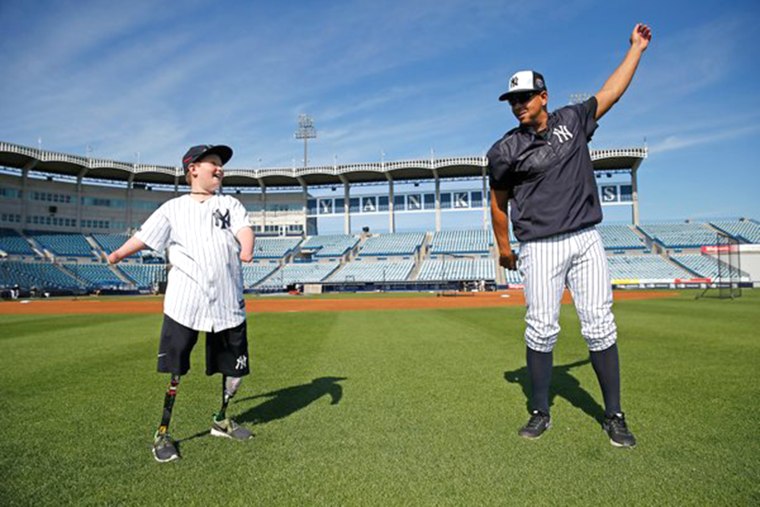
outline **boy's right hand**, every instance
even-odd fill
[[[109,264],[115,264],[119,262],[120,260],[119,256],[115,253],[117,252],[113,252],[108,255],[107,259]]]

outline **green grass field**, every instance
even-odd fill
[[[601,397],[572,307],[562,307],[562,332],[555,354],[553,426],[539,441],[523,441],[515,433],[526,417],[522,307],[500,309],[256,314],[250,316],[253,372],[231,405],[230,413],[257,434],[245,444],[207,436],[212,414],[219,406],[220,379],[203,375],[203,345],[195,348],[193,369],[180,385],[171,431],[181,442],[182,461],[158,465],[150,454],[151,437],[159,420],[167,378],[154,372],[160,315],[68,316],[0,316],[0,498],[4,505],[116,504],[121,505],[576,505],[760,505],[760,292],[746,291],[739,300],[693,299],[693,291],[674,299],[620,302],[615,305],[620,334],[624,410],[640,444],[634,450],[613,449],[599,425]]]

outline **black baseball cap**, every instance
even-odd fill
[[[531,70],[524,70],[517,72],[511,76],[508,86],[508,91],[499,96],[499,101],[507,101],[510,95],[525,92],[539,92],[547,90],[542,74]]]
[[[182,159],[183,168],[186,172],[190,164],[208,155],[215,154],[219,156],[224,166],[231,158],[233,154],[233,150],[229,146],[223,145],[198,145],[190,148],[185,154]]]

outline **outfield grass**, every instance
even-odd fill
[[[405,291],[391,291],[387,292],[374,292],[340,293],[302,294],[295,296],[284,292],[272,294],[268,293],[263,294],[253,293],[245,294],[245,298],[251,300],[280,300],[284,298],[327,299],[333,300],[354,299],[386,299],[409,298],[429,298],[438,296],[440,292],[436,291],[407,292]],[[164,295],[140,295],[138,296],[86,296],[80,297],[80,299],[87,300],[127,301],[131,300],[150,301],[156,301],[163,300]],[[50,300],[60,299],[68,301],[72,299],[71,295],[66,297],[52,298]]]
[[[423,298],[438,297],[441,291],[416,291],[412,292],[406,291],[375,291],[373,292],[366,292],[344,293],[340,292],[336,293],[302,294],[295,297],[319,299],[368,299]],[[277,298],[281,298],[284,294],[275,295],[265,294],[260,295],[249,295],[249,297],[266,299]]]
[[[540,441],[523,441],[515,433],[526,417],[522,308],[324,313],[253,314],[250,318],[254,369],[229,411],[257,434],[244,444],[207,436],[211,414],[219,407],[220,380],[203,375],[203,346],[197,347],[191,372],[180,385],[172,426],[184,459],[171,464],[155,464],[148,448],[159,417],[167,377],[154,373],[160,315],[81,316],[0,316],[0,500],[11,505],[105,504],[142,505],[181,503],[195,505],[576,505],[620,503],[638,505],[757,505],[760,501],[760,416],[757,403],[760,386],[760,292],[747,291],[740,300],[693,300],[693,291],[674,299],[620,302],[615,308],[619,324],[624,408],[640,444],[631,451],[611,447],[599,426],[601,396],[571,307],[562,308],[563,331],[555,353],[553,427]]]

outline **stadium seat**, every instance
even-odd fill
[[[80,263],[65,263],[61,265],[72,275],[85,283],[88,289],[102,289],[106,288],[117,289],[124,286],[125,282],[118,277],[111,269],[108,265],[102,264]]]
[[[721,277],[733,277],[747,281],[749,281],[749,276],[746,272],[742,271],[723,262],[712,256],[699,254],[681,254],[671,256],[671,258],[700,277],[714,279]]]
[[[739,220],[731,220],[711,221],[710,224],[720,230],[732,236],[741,242],[753,244],[760,244],[760,224],[753,220],[749,219],[743,219]]]
[[[652,239],[667,248],[698,248],[705,245],[712,245],[716,244],[717,238],[717,233],[701,223],[683,222],[677,223],[649,224],[639,226],[639,229]]]
[[[487,254],[494,242],[493,237],[493,232],[490,230],[477,229],[475,230],[460,230],[442,231],[435,233],[431,242],[431,246],[430,251],[431,255],[442,254],[463,254],[467,253],[480,254]]]
[[[68,256],[93,257],[93,249],[82,234],[72,233],[32,232],[26,234],[39,244],[43,248],[57,256]]]
[[[32,247],[26,239],[19,233],[11,229],[0,229],[0,250],[12,255],[34,255],[35,253]]]
[[[471,281],[480,280],[493,281],[496,277],[495,261],[491,258],[483,259],[428,259],[423,262],[417,280],[422,281]]]
[[[414,261],[401,261],[397,262],[387,261],[354,261],[345,265],[328,279],[329,282],[346,282],[377,283],[406,281],[408,278],[414,266]]]
[[[39,289],[54,289],[71,290],[84,288],[85,284],[77,280],[71,275],[54,264],[50,263],[35,262],[3,261],[0,265],[0,269],[4,271],[5,278],[25,289],[35,287]]]
[[[308,237],[301,246],[301,251],[314,251],[313,256],[322,258],[341,257],[358,244],[359,240],[357,237],[350,235],[318,235]]]
[[[254,250],[254,259],[281,259],[290,253],[298,246],[301,241],[301,237],[295,238],[265,238],[257,237],[255,241]]]
[[[166,274],[167,266],[164,264],[119,264],[118,269],[130,279],[134,282],[138,289],[146,290],[151,289],[160,282],[166,281]]]
[[[619,255],[608,257],[610,275],[612,279],[642,279],[661,280],[688,279],[694,276],[683,268],[675,265],[657,255]]]
[[[255,286],[272,273],[276,269],[277,265],[253,264],[243,264],[242,268],[244,288],[251,288]]]
[[[595,226],[602,238],[602,241],[606,250],[643,250],[646,246],[643,239],[639,236],[627,225],[607,224],[602,224]]]
[[[425,238],[425,233],[390,233],[370,237],[366,240],[359,253],[360,256],[391,256],[414,255],[422,245]]]
[[[332,262],[309,263],[287,264],[272,274],[262,285],[265,287],[275,287],[280,288],[296,284],[317,283],[322,281],[338,268],[338,263]]]

